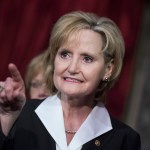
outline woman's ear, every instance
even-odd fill
[[[105,73],[103,79],[104,81],[109,79],[111,77],[114,67],[114,61],[112,59],[110,62],[106,64],[105,69]]]

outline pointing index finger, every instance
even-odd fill
[[[15,64],[11,63],[8,65],[8,68],[14,81],[18,82],[22,82],[22,78],[20,73],[18,69]]]

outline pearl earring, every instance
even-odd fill
[[[108,82],[108,78],[107,77],[103,80],[106,82]]]

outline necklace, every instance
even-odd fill
[[[65,129],[66,134],[74,134],[78,131],[69,130]]]

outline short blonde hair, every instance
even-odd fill
[[[46,78],[47,85],[51,92],[52,93],[56,93],[58,89],[56,89],[53,81],[54,65],[54,60],[57,52],[61,45],[69,39],[71,35],[80,30],[85,29],[91,30],[100,34],[103,40],[103,49],[104,59],[106,64],[113,60],[114,68],[111,77],[110,77],[108,82],[103,81],[102,80],[100,85],[97,90],[95,97],[98,101],[105,101],[104,98],[105,92],[112,87],[118,78],[122,67],[124,54],[125,50],[124,49],[124,42],[120,31],[116,24],[111,20],[107,18],[103,17],[100,17],[92,13],[88,13],[80,11],[76,11],[67,14],[61,17],[56,23],[53,28],[51,35],[50,42],[46,56],[45,62],[47,67]]]
[[[25,84],[27,92],[29,92],[29,91],[31,87],[31,83],[34,77],[41,72],[44,74],[45,70],[43,69],[45,69],[44,65],[44,61],[45,51],[42,53],[41,53],[32,59],[29,63],[26,70],[25,77]]]

